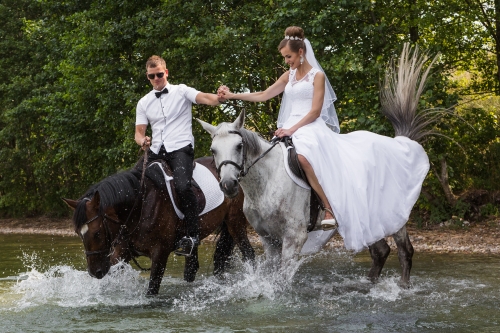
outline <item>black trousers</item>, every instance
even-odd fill
[[[173,181],[176,192],[179,198],[180,211],[185,215],[184,219],[187,226],[187,235],[191,237],[199,237],[199,220],[197,212],[197,200],[191,188],[191,181],[193,172],[194,150],[191,144],[190,144],[182,148],[168,153],[163,145],[162,145],[157,155],[149,149],[148,162],[159,159],[165,160],[173,172]]]

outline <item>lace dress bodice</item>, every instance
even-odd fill
[[[286,120],[284,128],[288,128],[292,126],[301,119],[311,110],[314,90],[314,77],[320,71],[313,67],[304,77],[299,80],[296,79],[296,70],[290,70],[289,81],[285,88],[284,94],[285,93],[291,104],[292,110],[289,119]]]

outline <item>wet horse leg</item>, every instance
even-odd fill
[[[192,251],[192,252],[191,256],[185,258],[184,280],[188,282],[192,282],[195,280],[196,274],[199,268],[198,247],[199,246],[195,246]]]
[[[234,243],[233,238],[229,233],[227,224],[224,222],[221,227],[221,229],[214,253],[214,275],[220,278],[225,271],[230,267],[230,257],[234,248]]]
[[[242,253],[243,261],[249,261],[253,264],[255,264],[255,252],[252,246],[251,245],[246,233],[245,233],[244,237],[241,237],[239,241],[236,243],[238,243],[238,247]]]
[[[410,240],[405,226],[403,226],[393,237],[397,246],[398,252],[398,256],[402,271],[401,280],[400,278],[399,284],[401,287],[408,288],[410,287],[410,273],[412,265],[412,259],[414,252],[414,250]]]
[[[298,259],[301,249],[307,239],[306,225],[301,225],[300,221],[289,221],[287,227],[288,228],[283,237],[282,258],[282,268],[285,272],[293,260],[294,261]]]
[[[243,261],[255,261],[255,254],[254,250],[249,241],[247,231],[247,220],[241,209],[237,209],[237,212],[234,213],[230,212],[227,221],[227,226],[230,236],[238,246],[242,254]]]
[[[168,257],[169,256],[169,252],[163,249],[156,251],[154,251],[151,257],[152,264],[151,268],[150,279],[148,288],[147,295],[156,295],[158,294],[161,283],[166,266]]]
[[[266,260],[265,261],[265,269],[271,271],[281,266],[282,245],[277,239],[273,239],[271,236],[268,235],[264,236],[260,236],[264,251]]]
[[[369,250],[372,260],[372,265],[368,275],[368,277],[372,282],[376,282],[379,277],[383,267],[390,252],[390,248],[385,239],[382,239],[369,246]]]

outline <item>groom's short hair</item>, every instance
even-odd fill
[[[161,57],[156,55],[154,55],[149,58],[148,59],[146,63],[146,69],[151,68],[162,66],[165,68],[166,68],[166,64],[165,60]]]

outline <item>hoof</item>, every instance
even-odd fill
[[[187,282],[192,283],[190,282],[194,282],[196,274],[192,275],[190,275],[184,276],[184,280]]]
[[[403,289],[410,289],[412,286],[410,282],[411,281],[405,281],[401,280],[398,282],[398,286]]]

